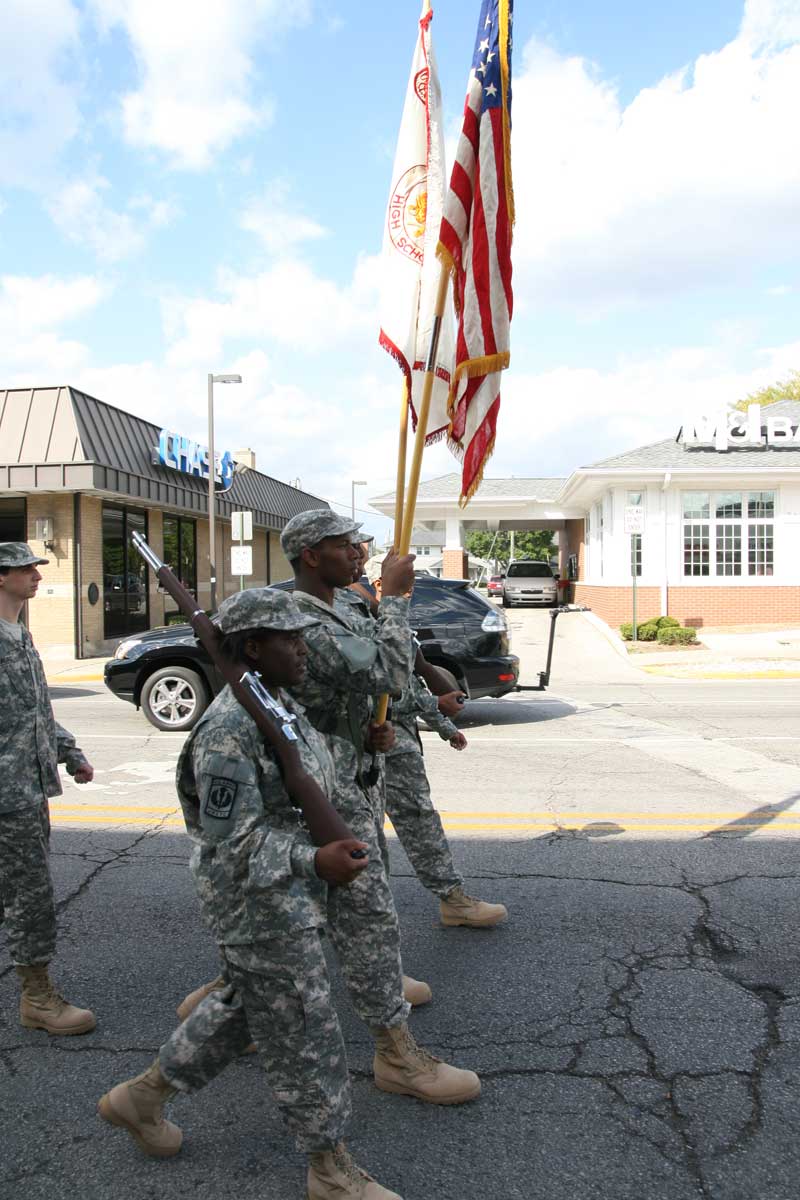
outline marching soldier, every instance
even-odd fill
[[[0,543],[0,702],[3,712],[0,752],[0,921],[5,923],[11,956],[21,981],[20,1020],[23,1027],[44,1030],[53,1036],[86,1034],[96,1027],[93,1013],[66,1002],[51,984],[48,968],[56,947],[56,916],[48,858],[50,828],[48,799],[63,792],[57,766],[61,762],[77,783],[89,783],[94,771],[71,734],[55,721],[41,661],[30,636],[19,620],[25,602],[34,597],[42,577],[37,568],[49,560],[37,557],[26,543]]]
[[[447,714],[461,711],[456,692],[435,698],[418,675],[412,674],[404,692],[392,705],[392,721],[395,731],[395,743],[386,751],[385,774],[385,807],[397,835],[421,883],[440,899],[440,918],[445,926],[491,927],[506,919],[507,911],[504,905],[476,899],[465,892],[463,878],[456,869],[439,814],[433,804],[417,722],[418,715],[457,751],[464,751],[468,742]],[[379,598],[382,586],[375,559],[367,564],[367,577]]]
[[[375,1038],[374,1079],[379,1088],[435,1103],[456,1104],[476,1097],[481,1089],[477,1075],[440,1062],[416,1045],[406,1024],[408,1008],[403,991],[422,1002],[431,997],[427,985],[402,977],[398,919],[380,851],[383,817],[371,772],[372,752],[383,753],[394,741],[386,726],[371,724],[374,699],[383,693],[401,693],[411,675],[415,652],[408,620],[408,594],[413,586],[413,559],[389,554],[383,568],[383,596],[376,619],[358,614],[347,591],[360,553],[354,543],[360,525],[325,508],[299,514],[288,523],[281,535],[282,547],[295,572],[295,603],[320,622],[308,632],[309,664],[304,681],[292,690],[311,722],[326,739],[336,767],[336,806],[354,833],[370,847],[369,867],[350,888],[333,891],[329,904],[330,931],[353,1003]],[[351,951],[356,943],[363,947],[360,958]]]
[[[176,1094],[200,1089],[255,1040],[272,1090],[300,1150],[308,1155],[308,1197],[312,1200],[401,1200],[356,1166],[342,1141],[351,1106],[345,1049],[331,994],[319,930],[325,921],[326,881],[342,893],[370,867],[368,859],[354,860],[351,851],[368,849],[361,840],[345,840],[316,848],[284,787],[279,769],[251,717],[226,687],[209,708],[186,742],[178,764],[177,783],[187,828],[195,844],[191,863],[205,918],[218,943],[226,974],[221,986],[208,991],[181,1026],[167,1039],[154,1063],[143,1074],[116,1086],[99,1101],[99,1112],[110,1123],[126,1129],[146,1154],[166,1158],[180,1151],[182,1132],[163,1116],[163,1105]],[[221,651],[234,662],[246,662],[295,716],[302,764],[329,796],[334,793],[334,766],[324,742],[281,688],[299,686],[306,669],[307,651],[303,639],[316,625],[316,617],[302,614],[285,593],[267,588],[241,592],[221,604],[217,620],[223,637]]]

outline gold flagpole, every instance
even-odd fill
[[[396,497],[393,541],[395,549],[400,545],[402,538],[407,454],[408,432],[408,422],[410,402],[407,382],[404,378],[402,390],[396,485]]]
[[[407,383],[404,379],[401,407],[397,471],[395,514],[394,549],[401,556],[409,553],[421,467],[422,454],[425,444],[435,365],[435,351],[446,298],[449,274],[443,267],[440,280],[434,316],[434,327],[419,413],[409,487],[407,507],[404,514],[405,481],[408,434],[408,417],[411,400]],[[377,724],[383,724],[387,717],[389,695],[379,697],[375,719]],[[421,20],[431,12],[431,0],[424,0]]]
[[[395,545],[396,552],[401,556],[409,553],[421,473],[422,457],[425,445],[431,398],[435,374],[440,327],[444,313],[450,276],[447,266],[442,264],[433,316],[433,324],[415,437],[414,450],[408,484],[406,504],[402,522],[402,532],[399,545]],[[380,726],[386,721],[389,696],[384,694],[379,700],[374,722]]]
[[[443,264],[441,269],[433,317],[431,340],[422,392],[412,461],[408,484],[401,543],[397,550],[400,555],[408,555],[410,546],[421,472],[422,459],[427,433],[431,397],[435,375],[437,351],[441,324],[444,314],[450,277],[449,269]]]

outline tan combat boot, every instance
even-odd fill
[[[208,983],[201,986],[190,993],[185,998],[178,1006],[176,1011],[181,1022],[185,1021],[204,998],[213,991],[221,989],[226,985],[223,976],[219,976]]]
[[[118,1085],[102,1097],[98,1104],[98,1112],[110,1124],[127,1130],[144,1153],[153,1157],[171,1157],[177,1154],[181,1148],[183,1137],[181,1130],[163,1117],[162,1106],[175,1095],[176,1091],[162,1075],[157,1058],[152,1065],[142,1074]]]
[[[182,1023],[187,1019],[205,997],[213,991],[222,989],[227,985],[223,976],[219,976],[207,984],[202,985],[187,995],[178,1006],[176,1011]],[[257,1053],[257,1045],[252,1041],[242,1053],[247,1054]]]
[[[23,1027],[30,1029],[41,1029],[55,1036],[70,1036],[88,1033],[95,1029],[96,1021],[93,1013],[89,1010],[79,1008],[66,1002],[55,989],[50,979],[47,966],[17,966],[16,970],[22,982],[22,993],[20,1003],[20,1021]]]
[[[375,1181],[354,1162],[343,1143],[339,1143],[334,1150],[311,1154],[308,1175],[308,1200],[403,1200],[397,1193],[387,1190]]]
[[[464,1103],[477,1097],[481,1090],[480,1080],[474,1072],[453,1067],[443,1062],[417,1045],[406,1024],[395,1027],[372,1029],[377,1044],[373,1067],[376,1086],[383,1091],[412,1096],[427,1102],[445,1105]]]
[[[413,1007],[418,1007],[426,1004],[430,1002],[432,998],[432,993],[428,984],[404,975],[402,977],[404,999]]]
[[[440,901],[441,922],[446,926],[466,926],[476,928],[487,928],[496,925],[506,918],[508,914],[505,905],[495,904],[476,899],[466,894],[462,887],[457,887],[447,894],[446,898]]]

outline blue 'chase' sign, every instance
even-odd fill
[[[166,429],[161,429],[159,437],[159,443],[156,453],[157,461],[162,466],[207,480],[209,472],[209,454],[208,447]],[[229,450],[222,453],[215,453],[215,468],[214,472],[215,484],[223,490],[227,490],[231,485],[234,473],[234,460]]]

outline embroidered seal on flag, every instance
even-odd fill
[[[239,784],[228,779],[213,776],[204,808],[204,813],[211,818],[218,820],[225,820],[229,819],[235,802]]]

